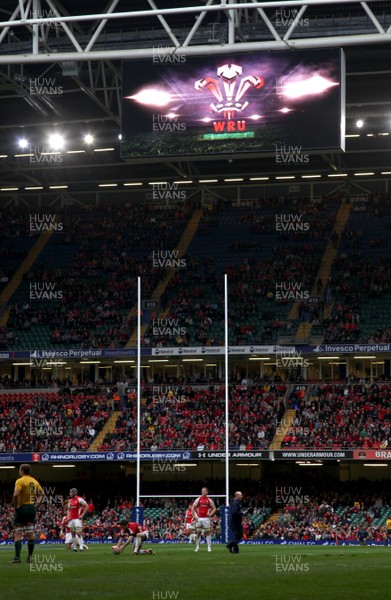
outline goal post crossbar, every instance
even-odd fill
[[[197,494],[185,495],[170,495],[164,494],[162,495],[140,495],[140,498],[165,498],[169,499],[174,498],[193,498],[197,497]],[[224,494],[208,494],[208,497],[220,498],[220,497],[224,498],[227,496]]]

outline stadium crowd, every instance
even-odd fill
[[[285,400],[287,385],[281,382],[266,382],[246,381],[241,384],[229,385],[230,447],[237,450],[268,449],[277,430],[286,427],[285,406],[295,409],[295,416],[282,441],[282,447],[316,449],[350,449],[387,448],[391,446],[391,383],[361,384],[314,384],[309,395],[293,390]],[[87,450],[116,409],[119,413],[114,430],[106,434],[99,447],[100,451],[135,451],[137,433],[136,422],[137,412],[135,388],[113,386],[110,392],[99,387],[87,386],[83,388],[64,388],[58,391],[8,391],[0,394],[0,452],[31,451],[35,452]],[[189,385],[184,384],[159,386],[144,384],[142,391],[141,424],[141,448],[145,450],[177,449],[188,450],[222,450],[225,442],[225,385]]]
[[[189,387],[161,392],[155,391],[153,387],[144,389],[141,428],[141,448],[151,450],[177,448],[200,450],[216,450],[222,448],[224,444],[225,395],[224,386],[216,386],[209,389],[196,389]],[[249,389],[245,386],[230,386],[229,398],[231,415],[230,428],[230,445],[238,449],[267,448],[271,441],[284,412],[283,400],[286,388],[285,384],[259,384]],[[136,408],[133,401],[132,406],[126,409],[118,419],[114,433],[106,435],[100,450],[115,450],[136,449]]]
[[[303,485],[287,485],[287,479],[273,487],[269,484],[259,487],[259,483],[248,480],[232,481],[232,486],[239,485],[244,491],[244,539],[277,541],[284,543],[292,541],[306,541],[342,544],[347,541],[369,542],[373,541],[386,542],[387,536],[385,524],[387,518],[391,517],[391,495],[385,488],[383,482],[366,482],[366,493],[362,488],[363,481],[340,483],[319,481],[315,487],[310,479],[305,481]],[[89,481],[80,481],[78,485],[80,490],[87,490],[88,494],[83,494],[89,506],[83,525],[83,540],[110,540],[118,537],[119,521],[123,519],[131,520],[134,497],[127,495],[125,489],[129,487],[130,481],[125,484],[108,480],[120,491],[119,495],[109,496],[110,485],[98,487]],[[167,497],[165,498],[146,498],[143,503],[144,509],[144,523],[148,528],[153,539],[162,541],[175,540],[185,541],[184,531],[184,515],[190,500]],[[50,484],[44,486],[45,496],[37,511],[36,535],[41,541],[60,540],[61,519],[66,514],[67,490],[65,484]],[[10,500],[12,493],[11,486],[6,486],[0,497],[0,545],[12,539],[12,518],[13,512]],[[184,482],[176,481],[176,492],[190,493],[199,487],[199,482]],[[221,535],[219,510],[213,521],[213,538],[218,541]],[[159,490],[162,494],[166,488],[172,488],[172,482],[161,482]],[[220,490],[223,483],[216,480],[212,483]],[[217,497],[216,505],[220,507],[222,503]]]
[[[70,451],[87,450],[91,442],[102,428],[110,415],[110,408],[106,396],[77,394],[68,397],[54,392],[45,392],[41,393],[6,393],[0,395],[0,452],[7,452],[30,451],[34,452],[55,451]]]
[[[58,211],[56,218],[62,225],[62,232],[52,236],[48,246],[25,275],[21,285],[14,296],[7,324],[0,329],[0,348],[23,348],[41,331],[48,346],[78,347],[83,348],[120,347],[126,344],[135,325],[136,284],[138,275],[143,277],[143,297],[149,297],[166,273],[166,268],[157,268],[153,257],[174,251],[192,212],[191,204],[187,203],[169,211],[142,204],[120,206],[113,203],[104,207],[83,207],[76,216],[71,210]],[[277,283],[294,279],[303,290],[311,289],[325,243],[321,233],[329,235],[335,215],[325,204],[308,202],[306,198],[277,201],[278,208],[273,211],[271,203],[257,209],[251,220],[244,211],[230,207],[219,207],[219,235],[224,241],[224,259],[199,254],[205,238],[217,236],[213,217],[206,212],[195,238],[194,251],[186,255],[186,268],[176,270],[161,297],[161,306],[169,317],[179,322],[183,333],[157,332],[150,326],[142,341],[147,346],[174,345],[221,345],[223,337],[223,295],[221,273],[227,271],[232,285],[232,304],[229,317],[232,325],[232,343],[261,342],[277,335],[279,328],[287,324],[290,301],[279,303],[285,306],[281,320],[281,306],[276,310],[274,297]],[[294,232],[276,233],[276,210],[299,213],[308,225],[305,239]],[[62,294],[56,302],[33,301],[29,295],[29,284],[52,285]],[[263,232],[270,238],[264,256],[259,257],[260,240]],[[224,233],[224,223],[232,227],[234,221],[238,237],[236,241]],[[19,235],[31,243],[32,232],[20,226]],[[241,239],[243,232],[249,232],[253,240],[245,242]],[[138,222],[137,232],[131,225]],[[30,218],[26,212],[25,225]],[[40,209],[34,217],[39,218]]]
[[[32,330],[50,331],[48,345],[76,346],[82,348],[119,347],[126,344],[136,320],[131,318],[130,312],[137,302],[137,276],[143,276],[143,292],[148,298],[165,272],[154,265],[153,252],[172,250],[178,242],[191,210],[185,207],[179,208],[168,220],[167,213],[141,205],[131,206],[126,204],[121,206],[110,205],[93,210],[89,208],[81,209],[76,217],[72,211],[64,211],[56,215],[57,221],[62,221],[63,231],[49,241],[49,251],[43,253],[26,274],[19,293],[19,298],[13,303],[7,325],[0,332],[0,343],[3,348],[23,346],[24,334]],[[59,294],[57,302],[33,301],[29,294],[30,284],[54,285]],[[134,221],[138,223],[137,231],[133,226]]]
[[[354,448],[384,448],[391,447],[391,410],[390,406],[391,392],[391,384],[375,384],[368,386],[364,384],[351,385],[347,384],[319,384],[312,387],[312,398],[292,401],[290,405],[296,409],[296,415],[294,423],[283,440],[282,446],[294,448],[339,448],[343,449]]]
[[[159,303],[164,315],[178,323],[177,331],[156,331],[152,320],[143,337],[145,346],[222,345],[223,336],[223,303],[222,272],[228,273],[230,284],[230,344],[277,342],[279,334],[302,321],[310,322],[324,329],[326,342],[372,341],[386,342],[391,339],[391,315],[387,314],[379,327],[375,320],[373,328],[366,322],[367,306],[373,304],[373,317],[377,314],[379,301],[389,299],[391,274],[387,251],[387,226],[385,208],[390,202],[388,197],[373,196],[353,204],[349,221],[341,236],[333,231],[337,210],[344,198],[335,196],[313,200],[305,197],[264,199],[252,212],[230,206],[214,206],[212,212],[205,212],[185,259],[186,268],[172,269],[171,278],[164,284]],[[150,297],[170,269],[156,267],[154,259],[173,253],[194,210],[190,201],[167,211],[153,204],[117,204],[113,202],[102,207],[81,207],[76,214],[68,208],[57,211],[56,220],[62,224],[62,231],[53,235],[46,248],[28,271],[11,301],[8,322],[0,328],[0,349],[25,347],[41,331],[48,346],[75,346],[83,348],[120,347],[126,344],[135,326],[136,278],[142,276],[144,297]],[[0,272],[0,285],[5,286],[35,241],[29,225],[32,210],[2,209],[8,229],[1,234],[0,245],[4,259]],[[289,318],[293,298],[277,299],[275,288],[283,282],[292,282],[304,292],[315,289],[320,302],[316,305],[302,302],[298,317]],[[62,295],[56,302],[33,301],[29,296],[29,284],[52,284]],[[328,281],[315,281],[328,239],[338,251]],[[305,229],[291,231],[288,224],[293,215]],[[212,239],[219,251],[209,253],[204,251]],[[323,306],[332,306],[331,315],[323,318]],[[366,229],[375,232],[380,221],[384,227],[381,233],[367,234]],[[357,216],[365,220],[366,230],[361,230]],[[34,218],[45,216],[39,207]],[[287,229],[277,226],[283,222],[288,218]]]

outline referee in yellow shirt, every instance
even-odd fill
[[[22,544],[23,533],[25,532],[28,542],[28,555],[27,562],[31,563],[31,559],[34,549],[34,526],[36,513],[34,507],[42,501],[44,492],[41,486],[37,480],[30,476],[31,468],[29,464],[21,464],[19,471],[19,477],[15,483],[15,487],[13,497],[13,504],[15,509],[14,522],[15,558],[10,562],[15,563],[21,563],[20,557]]]
[[[386,520],[386,525],[387,541],[387,545],[391,545],[391,516],[388,516]]]

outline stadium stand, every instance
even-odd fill
[[[356,385],[318,385],[313,387],[311,397],[306,401],[295,401],[296,413],[295,423],[281,443],[283,447],[298,448],[387,448],[391,443],[390,431],[391,427],[391,418],[390,399],[391,389],[390,384]]]
[[[55,392],[27,393],[4,393],[0,395],[0,452],[36,451],[70,451],[87,450],[91,441],[97,434],[103,426],[110,414],[106,396],[86,395],[63,396]]]

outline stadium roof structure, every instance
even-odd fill
[[[193,0],[97,0],[82,3],[77,0],[2,0],[0,10],[0,187],[5,195],[44,189],[54,193],[49,186],[65,185],[68,193],[96,193],[99,184],[129,192],[132,183],[145,183],[155,180],[246,178],[281,175],[296,176],[319,174],[321,179],[343,172],[348,174],[388,178],[390,170],[391,113],[390,108],[391,82],[391,2],[345,0],[269,1]],[[135,164],[120,157],[121,112],[121,61],[152,57],[157,50],[164,55],[205,56],[235,52],[266,52],[342,46],[346,55],[346,152],[314,152],[308,166],[276,166],[275,155],[229,159],[171,160]],[[43,140],[53,129],[64,134],[68,142],[64,160],[50,163],[29,160],[29,151],[18,148],[18,139],[23,138],[36,147],[44,144]],[[40,93],[32,93],[31,82],[46,81]],[[85,146],[81,134],[92,134],[96,145]],[[358,130],[356,124],[361,119],[365,125]]]

